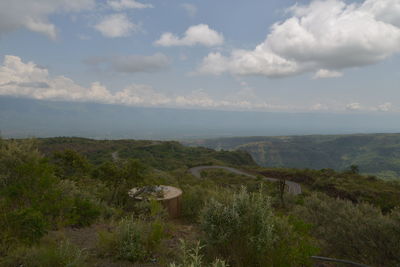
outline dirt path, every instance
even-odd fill
[[[234,168],[223,166],[199,166],[189,169],[189,171],[194,177],[201,178],[201,171],[208,169],[221,169],[237,174],[246,176],[252,178],[258,178],[254,175]],[[288,192],[294,195],[298,195],[302,193],[302,190],[300,184],[290,181],[286,181],[287,189],[288,187]],[[275,182],[279,181],[281,180],[277,178],[265,177],[264,180]]]

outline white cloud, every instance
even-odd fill
[[[0,66],[0,95],[23,97],[46,100],[59,100],[85,102],[93,102],[134,106],[180,107],[185,108],[196,108],[230,110],[274,110],[278,111],[301,110],[306,111],[310,108],[298,108],[291,106],[273,104],[268,102],[256,95],[253,89],[245,81],[239,81],[244,88],[232,94],[221,99],[217,99],[211,96],[204,90],[196,90],[184,95],[168,95],[156,90],[149,85],[141,84],[132,84],[119,91],[112,92],[99,82],[94,82],[88,87],[81,86],[71,79],[64,76],[51,76],[48,70],[39,66],[32,62],[23,62],[20,57],[8,55]],[[347,104],[346,109],[350,111],[363,110],[378,111],[389,111],[393,110],[391,103],[386,103],[374,108],[366,108],[361,106],[358,102]],[[329,110],[332,109],[322,104],[316,104],[310,110]]]
[[[47,69],[40,68],[32,62],[25,63],[18,57],[9,55],[5,57],[4,64],[0,66],[0,95],[8,95],[33,98],[38,99],[63,100],[76,101],[90,101],[113,104],[136,105],[150,106],[167,104],[171,100],[162,94],[157,92],[151,87],[147,85],[133,84],[116,93],[112,93],[104,86],[97,82],[93,82],[90,87],[86,88],[75,83],[72,79],[62,76],[51,77]]]
[[[154,90],[151,86],[147,85],[142,85],[132,85],[115,94],[115,102],[117,103],[129,105],[135,105],[156,106],[163,105],[171,103],[171,99],[166,96],[165,95]]]
[[[250,88],[246,88],[238,92],[231,97],[220,100],[214,99],[203,90],[196,90],[186,95],[181,95],[169,96],[157,91],[149,85],[137,84],[132,84],[121,90],[114,93],[110,92],[107,88],[98,82],[94,82],[87,88],[79,85],[69,78],[62,76],[51,77],[47,69],[42,68],[31,62],[24,63],[19,57],[9,55],[5,57],[3,65],[0,65],[0,95],[7,95],[32,98],[36,99],[59,100],[88,102],[87,101],[111,104],[119,104],[133,106],[156,106],[219,109],[281,109],[282,107],[269,104],[261,101],[255,96]]]
[[[321,69],[317,71],[314,76],[314,79],[329,78],[335,78],[343,76],[343,73],[336,71],[329,70],[323,69]]]
[[[125,37],[130,36],[132,32],[139,30],[139,26],[131,22],[128,17],[124,14],[113,14],[105,17],[96,25],[94,26],[96,30],[97,30],[104,36],[110,38]]]
[[[149,4],[145,4],[138,2],[134,0],[108,0],[107,3],[111,8],[117,11],[119,11],[127,9],[138,9],[153,8],[153,5]]]
[[[361,104],[357,102],[353,102],[355,103],[350,103],[346,105],[346,110],[353,111],[361,110],[362,108]]]
[[[188,16],[193,18],[194,17],[196,16],[197,12],[197,7],[193,4],[187,3],[185,3],[180,6],[187,12]]]
[[[316,0],[305,6],[296,5],[288,9],[292,16],[284,21],[274,24],[264,42],[259,45],[253,50],[233,50],[229,56],[224,56],[219,53],[212,53],[205,57],[198,71],[202,73],[214,74],[218,75],[225,72],[242,75],[262,75],[270,77],[277,77],[294,75],[307,72],[316,72],[319,78],[326,77],[338,76],[340,71],[347,68],[358,67],[379,62],[400,51],[400,23],[399,0],[367,0],[362,3],[347,4],[340,0],[328,0],[320,1]]]
[[[56,99],[80,101],[96,101],[107,102],[107,100],[111,95],[106,88],[95,82],[89,88],[85,88],[78,85],[72,80],[64,76],[50,77],[47,69],[40,68],[35,64],[31,62],[25,63],[18,57],[14,56],[5,56],[4,65],[0,67],[0,95],[8,95],[29,97],[37,99]]]
[[[329,110],[327,109],[329,108],[325,105],[320,103],[316,103],[318,104],[313,104],[315,105],[311,106],[310,110],[313,111]]]
[[[57,38],[57,27],[49,21],[49,16],[58,12],[79,12],[83,10],[87,10],[95,6],[95,0],[16,0],[0,0],[0,36],[6,33],[14,31],[23,28],[27,29],[31,31],[46,35],[53,40]]]
[[[392,109],[392,104],[389,102],[385,102],[387,103],[384,103],[378,106],[377,109],[377,110],[385,112],[391,111]]]
[[[165,55],[161,53],[156,53],[153,55],[148,56],[138,55],[119,56],[111,57],[92,57],[84,61],[89,65],[99,68],[106,67],[104,68],[110,69],[117,72],[126,73],[149,72],[154,72],[164,70],[168,67],[170,63],[170,59]]]
[[[187,46],[202,45],[210,47],[219,45],[223,44],[224,40],[223,35],[219,33],[212,29],[210,29],[208,25],[202,24],[192,26],[187,29],[182,38],[179,37],[169,32],[163,33],[159,40],[155,41],[155,45],[160,46]]]
[[[191,92],[192,93],[186,96],[177,96],[175,99],[176,104],[179,106],[187,107],[188,106],[194,106],[201,107],[210,108],[218,106],[218,104],[206,93],[202,90],[200,90],[202,89]]]

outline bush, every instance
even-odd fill
[[[10,255],[4,258],[2,262],[0,259],[0,265],[6,267],[22,266],[27,267],[76,267],[85,266],[85,261],[87,257],[87,254],[73,245],[66,241],[63,241],[58,244],[54,243],[43,245],[45,244],[40,245],[36,247],[28,248],[23,247],[16,250]]]
[[[60,222],[60,224],[70,225],[77,226],[88,226],[92,224],[101,214],[103,209],[107,211],[108,207],[99,202],[96,198],[85,190],[80,188],[75,181],[66,180],[62,180],[57,186],[62,201],[59,206],[64,222]]]
[[[8,221],[9,229],[13,235],[13,237],[21,241],[26,244],[32,244],[41,238],[47,231],[47,223],[42,213],[36,210],[29,208],[25,208],[10,212],[7,217]]]
[[[184,188],[184,192],[182,196],[182,216],[186,219],[192,222],[196,222],[198,220],[199,214],[202,209],[203,208],[207,198],[209,195],[206,188],[199,186],[189,186]]]
[[[139,219],[134,219],[133,217],[123,218],[116,226],[112,232],[100,232],[99,235],[98,249],[100,256],[105,257],[109,256],[119,260],[127,260],[133,262],[137,262],[144,261],[150,257],[159,247],[166,234],[166,225],[163,219],[165,214],[164,210],[159,203],[155,201],[150,201],[150,212]]]
[[[203,255],[200,254],[200,250],[204,247],[200,246],[200,242],[197,243],[195,247],[191,248],[188,247],[184,240],[180,240],[181,244],[181,252],[180,263],[172,263],[168,266],[171,267],[204,267],[205,265],[203,262]],[[214,267],[228,267],[227,263],[225,261],[218,259],[217,259],[211,264],[207,266]]]
[[[389,214],[383,215],[380,209],[369,204],[363,203],[357,205],[349,201],[331,198],[321,194],[315,194],[304,199],[304,206],[297,207],[295,211],[298,217],[313,225],[312,233],[318,239],[324,255],[339,258],[349,259],[371,265],[376,266],[398,266],[400,263],[400,213],[398,209],[393,211]]]
[[[299,224],[291,225],[288,218],[281,218],[274,215],[271,206],[270,199],[261,193],[254,193],[250,194],[243,188],[238,194],[234,194],[231,202],[223,203],[213,200],[208,202],[202,213],[201,222],[201,227],[205,236],[205,242],[209,251],[229,260],[230,263],[235,266],[297,266],[310,264],[310,257],[316,250],[307,234],[307,228]]]
[[[139,187],[144,185],[144,175],[145,167],[139,160],[130,159],[125,161],[119,162],[111,162],[111,161],[104,163],[94,170],[93,175],[96,179],[100,180],[109,187],[110,191],[110,195],[108,201],[109,204],[113,204],[121,207],[125,205],[129,199],[128,192],[131,188],[135,187]]]
[[[114,231],[110,232],[100,232],[99,237],[98,250],[101,257],[112,257],[118,260],[127,260],[133,262],[142,262],[149,258],[158,247],[164,235],[164,225],[159,221],[155,221],[150,223],[138,220],[134,221],[133,218],[125,218],[119,222]]]
[[[61,180],[54,175],[54,168],[37,152],[33,141],[0,141],[0,226],[0,254],[7,254],[8,250],[20,244],[29,245],[39,241],[46,232],[66,225],[83,226],[91,224],[100,214],[99,204],[94,197],[80,189],[74,182],[67,180]]]
[[[90,174],[91,166],[86,158],[77,152],[73,150],[67,150],[61,151],[57,151],[53,153],[52,162],[55,166],[55,172],[57,176],[63,179],[78,179],[82,177],[86,176]]]

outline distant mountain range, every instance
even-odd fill
[[[314,169],[331,168],[337,170],[346,170],[352,165],[357,165],[362,173],[374,174],[382,178],[400,178],[400,134],[356,134],[354,135],[325,135],[303,136],[271,137],[259,137],[225,138],[211,139],[192,141],[186,144],[203,146],[216,149],[233,150],[243,150],[249,152],[257,163],[262,166],[269,167],[306,168]]]
[[[193,110],[158,108],[135,107],[90,103],[47,101],[7,97],[0,97],[0,129],[2,137],[33,137],[76,136],[103,139],[181,139],[207,138],[241,136],[268,136],[289,135],[322,134],[370,133],[379,132],[400,132],[399,114],[382,113],[360,114],[362,113],[340,114],[318,113],[293,113]]]

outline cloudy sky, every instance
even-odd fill
[[[324,0],[318,1],[266,0],[197,0],[180,1],[128,0],[0,0],[0,95],[53,100],[83,101],[138,106],[241,110],[335,112],[400,112],[400,0],[360,0],[356,1]]]

